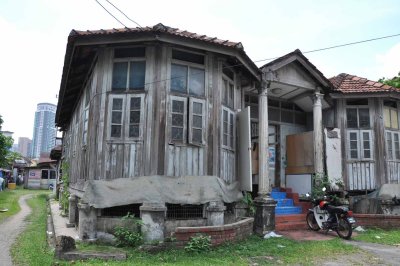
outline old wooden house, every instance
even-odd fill
[[[78,211],[77,199],[82,203],[88,185],[120,179],[135,181],[135,177],[157,176],[166,178],[195,176],[200,178],[210,176],[222,179],[227,186],[238,180],[239,160],[237,126],[237,114],[245,107],[244,92],[258,86],[261,72],[245,53],[242,44],[209,37],[157,24],[153,27],[87,31],[71,31],[68,40],[55,124],[63,130],[63,160],[69,167],[69,190],[72,195],[71,214],[70,220],[80,225],[85,212]],[[129,201],[129,196],[111,190],[98,196],[112,198],[118,197],[126,200],[97,204],[93,216],[114,216],[128,210],[137,214],[141,202],[137,199]],[[202,207],[196,214],[196,218],[205,218]],[[191,199],[190,194],[187,199],[173,203],[188,204]],[[248,145],[243,150],[249,154]],[[148,193],[142,189],[142,194]]]
[[[334,87],[334,91],[331,95],[335,102],[336,122],[336,126],[341,129],[342,149],[341,161],[343,178],[347,190],[352,191],[371,191],[383,184],[396,184],[400,183],[400,144],[399,140],[400,136],[399,118],[400,104],[400,89],[396,88],[363,78],[352,75],[345,74],[341,74],[330,79]]]

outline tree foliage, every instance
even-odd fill
[[[397,76],[396,76],[391,79],[389,79],[384,77],[378,80],[380,82],[393,87],[400,88],[400,71]]]
[[[0,167],[6,167],[8,164],[7,157],[13,144],[13,139],[10,137],[5,136],[5,135],[0,132]],[[0,114],[0,129],[1,131],[3,120]]]

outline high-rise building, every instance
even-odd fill
[[[30,157],[31,155],[31,148],[32,140],[26,137],[19,137],[18,140],[18,151],[22,156],[26,157]]]
[[[48,103],[39,103],[36,110],[35,117],[33,133],[32,146],[31,154],[32,158],[39,158],[41,152],[49,152],[55,146],[56,132],[55,121],[56,105]]]

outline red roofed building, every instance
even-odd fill
[[[337,125],[341,130],[342,140],[342,150],[345,151],[342,155],[343,163],[343,173],[345,182],[349,190],[372,190],[381,184],[390,183],[400,183],[400,129],[399,124],[400,102],[400,89],[353,75],[343,73],[330,79],[334,89],[330,96],[336,101],[336,121]]]

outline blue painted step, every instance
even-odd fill
[[[274,200],[281,199],[285,199],[286,197],[286,192],[273,192],[275,191],[271,192],[271,196]]]
[[[287,198],[283,199],[276,199],[277,203],[277,207],[287,207],[295,205],[293,203],[293,199]]]
[[[273,189],[272,187],[272,192],[280,192],[280,188],[278,187],[274,187]]]
[[[275,210],[275,214],[278,215],[298,214],[300,214],[302,213],[302,208],[298,206],[292,206],[288,207],[276,207]]]

